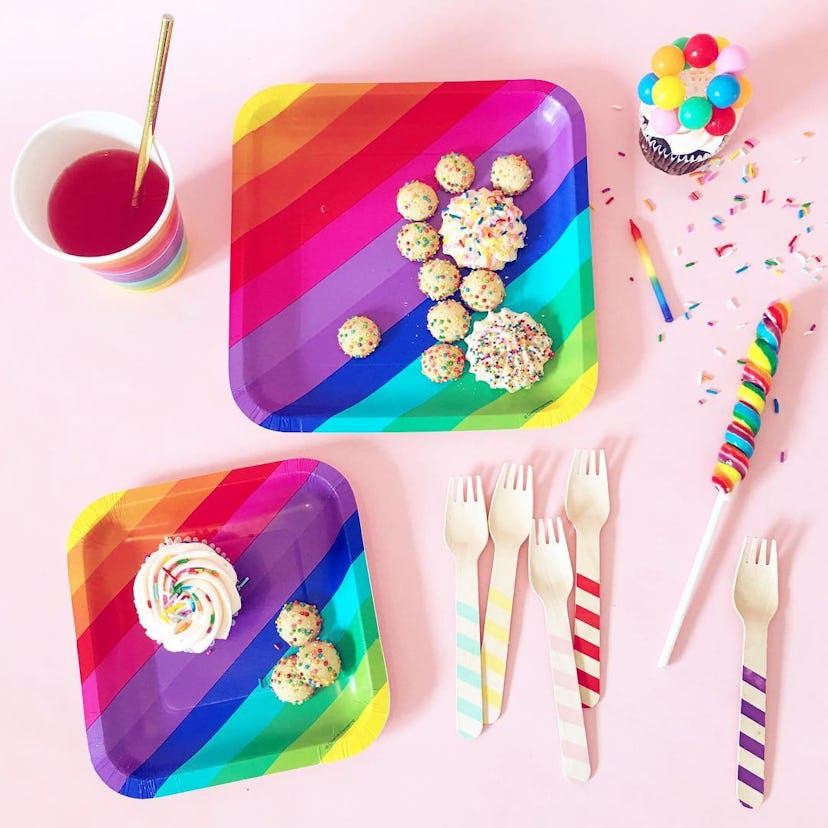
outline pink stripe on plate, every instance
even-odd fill
[[[244,502],[213,538],[205,538],[216,545],[234,565],[250,544],[304,485],[313,470],[298,472],[296,477],[285,478],[281,464]],[[81,685],[87,729],[98,717],[160,647],[146,636],[136,617],[136,622]]]
[[[573,643],[571,638],[567,639],[559,636],[550,634],[548,638],[549,645],[551,650],[562,655],[566,655],[571,656],[573,649]]]
[[[535,109],[541,101],[538,81],[510,81],[480,104],[425,150],[377,188],[285,258],[237,289],[230,307],[230,345],[234,344],[302,295],[400,219],[395,206],[396,194],[403,182],[417,178],[433,181],[434,156],[461,146],[464,152],[476,155],[483,151]]]
[[[574,673],[569,673],[553,668],[553,680],[556,685],[562,688],[578,692],[579,688],[577,677]]]

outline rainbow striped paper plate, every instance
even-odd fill
[[[587,406],[597,385],[597,359],[584,118],[575,98],[552,83],[535,80],[483,82],[287,85],[266,89],[243,105],[234,133],[229,363],[232,392],[240,408],[253,421],[273,430],[362,432],[547,427],[566,421]],[[531,313],[545,325],[557,352],[539,384],[514,394],[491,389],[467,373],[456,382],[436,386],[420,374],[420,354],[434,342],[426,330],[425,317],[431,302],[417,290],[417,265],[401,259],[394,242],[402,220],[394,207],[397,189],[412,178],[432,181],[435,163],[448,151],[461,151],[473,159],[478,171],[474,187],[489,186],[488,173],[492,160],[503,153],[523,153],[534,170],[534,184],[516,200],[527,218],[526,248],[501,273],[507,286],[506,307]],[[348,360],[337,346],[337,329],[346,318],[358,314],[370,316],[382,328],[380,348],[366,360]]]
[[[151,798],[348,757],[370,745],[383,728],[389,709],[388,686],[356,504],[349,484],[334,468],[313,460],[298,459],[179,480],[111,494],[89,505],[76,521],[69,538],[68,563],[89,751],[96,771],[109,787],[129,797]],[[199,538],[215,544],[235,566],[241,584],[242,608],[227,640],[217,642],[209,654],[167,653],[145,635],[138,621],[132,597],[132,580],[145,557],[167,536]],[[317,604],[323,617],[322,637],[336,644],[344,666],[338,681],[298,707],[280,703],[268,686],[272,666],[289,649],[277,634],[274,621],[284,603],[294,598]]]

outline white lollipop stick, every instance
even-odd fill
[[[668,665],[685,617],[692,599],[713,539],[718,522],[724,507],[729,501],[730,495],[724,492],[719,491],[691,569],[659,659],[659,665],[662,669]]]

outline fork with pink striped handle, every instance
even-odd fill
[[[761,805],[764,799],[765,777],[766,693],[767,661],[767,629],[778,605],[778,572],[776,540],[745,538],[742,548],[734,582],[733,601],[736,609],[742,619],[744,632],[737,781],[737,795],[742,805],[750,809]]]
[[[600,552],[599,535],[609,515],[610,506],[605,453],[592,450],[575,450],[571,464],[565,499],[566,514],[576,531],[574,649],[581,699],[584,707],[593,707],[600,699]]]
[[[557,517],[556,522],[549,520],[534,521],[529,534],[529,572],[530,584],[544,605],[551,662],[559,734],[565,777],[576,781],[587,781],[591,772],[582,707],[576,670],[567,602],[573,586],[573,572],[561,519]]]

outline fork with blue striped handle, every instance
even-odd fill
[[[450,478],[447,492],[444,537],[446,546],[456,559],[456,724],[458,733],[465,738],[475,738],[482,732],[483,722],[479,601],[478,588],[478,559],[488,541],[487,513],[481,477]]]
[[[737,793],[740,803],[747,808],[755,808],[763,803],[765,790],[765,766],[767,666],[767,634],[769,623],[778,607],[778,568],[776,540],[745,538],[735,576],[733,595],[734,606],[741,617],[744,629],[737,781]]]

